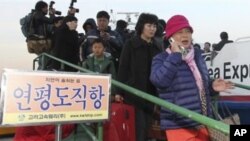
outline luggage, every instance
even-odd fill
[[[54,125],[42,125],[40,126],[30,126],[20,127],[16,127],[15,134],[13,141],[55,141],[56,136],[55,133],[56,126]],[[67,137],[74,131],[75,127],[75,125],[73,124],[64,124],[66,125],[62,125],[62,139],[63,139]]]
[[[134,107],[126,104],[120,103],[112,103],[111,107],[110,120],[104,123],[104,141],[134,141],[136,140],[135,135],[135,112]]]

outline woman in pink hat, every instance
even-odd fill
[[[213,80],[215,81],[210,80],[207,68],[204,60],[199,49],[193,48],[192,43],[192,37],[193,29],[186,18],[181,15],[175,15],[168,20],[165,29],[166,33],[166,37],[170,42],[170,47],[164,52],[159,54],[153,59],[152,63],[150,79],[153,84],[157,88],[160,98],[175,104],[206,116],[211,116],[211,108],[210,110],[211,96],[219,93],[220,92],[233,87],[232,83],[221,79]],[[163,108],[161,110],[161,128],[165,129],[168,141],[186,141],[190,140],[201,141],[209,141],[209,138],[207,129],[199,123]]]

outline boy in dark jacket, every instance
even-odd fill
[[[99,38],[100,38],[105,41],[106,47],[106,52],[107,52],[111,53],[112,59],[115,65],[117,71],[118,69],[119,59],[122,48],[122,44],[123,44],[121,37],[116,31],[111,30],[111,28],[107,25],[109,24],[110,16],[107,11],[99,11],[97,14],[96,19],[97,17],[97,28],[89,31],[86,36],[87,40],[86,41],[83,45],[82,55],[83,57],[83,62],[87,57],[88,55],[92,53],[91,49],[91,45],[94,39]]]

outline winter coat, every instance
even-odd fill
[[[33,22],[34,34],[42,36],[49,38],[50,37],[52,33],[52,30],[51,25],[52,27],[54,17],[52,15],[50,18],[46,17],[46,14],[41,11],[35,11],[33,19]]]
[[[219,51],[223,48],[225,44],[234,42],[231,40],[224,39],[226,40],[222,40],[217,44],[216,45],[214,49],[214,50]]]
[[[84,31],[85,29],[85,34],[87,34],[86,31],[86,27],[87,25],[91,25],[93,29],[96,29],[97,27],[95,20],[93,18],[89,18],[84,22],[83,27]]]
[[[83,64],[82,67],[95,72],[107,74],[111,74],[113,79],[117,78],[116,77],[116,72],[113,61],[111,60],[112,58],[110,54],[109,53],[104,55],[104,61],[102,62],[101,67],[96,70],[96,66],[94,64],[94,58],[95,60],[94,54],[90,54]]]
[[[65,22],[65,25],[62,25],[55,33],[55,42],[54,40],[55,45],[54,50],[55,56],[59,58],[69,62],[73,64],[77,65],[80,59],[79,58],[79,54],[78,39],[78,35],[77,31],[73,30],[69,30],[69,29]],[[73,68],[66,65],[64,67],[64,71],[76,71],[76,69],[73,69]],[[55,62],[54,69],[60,69],[60,64]]]
[[[199,90],[196,84],[196,81],[191,70],[186,62],[182,60],[181,53],[173,53],[169,54],[166,52],[162,52],[164,53],[159,54],[153,59],[152,64],[150,79],[157,89],[160,98],[172,103],[188,109],[201,114],[201,104]],[[160,118],[161,120],[161,128],[165,130],[167,129],[171,129],[189,127],[194,127],[200,124],[188,118],[179,115],[164,108],[161,108]],[[195,48],[195,55],[194,59],[202,77],[203,83],[205,89],[207,105],[211,105],[210,104],[211,100],[210,99],[210,95],[215,93],[211,86],[212,82],[209,77],[208,71],[204,60],[201,54],[201,50]],[[211,110],[209,106],[207,106],[207,110],[209,117],[211,114]]]
[[[150,73],[151,63],[154,56],[162,51],[159,45],[157,45],[155,40],[152,41],[152,43],[148,43],[142,39],[138,36],[134,36],[126,42],[124,47],[123,48],[122,53],[120,59],[120,63],[118,73],[118,81],[119,81],[126,84],[130,86],[151,94],[156,96],[156,90],[154,86],[152,84],[149,79]],[[120,90],[118,93],[123,94],[126,103],[132,104],[139,108],[144,109],[146,109],[152,111],[153,105],[152,107],[152,103],[146,101],[141,98]]]
[[[20,127],[16,127],[15,136],[13,140],[16,141],[55,141],[55,136],[56,138],[55,132],[56,126],[54,125],[44,125],[42,126],[30,126]],[[64,124],[66,125],[62,125],[62,137],[63,139],[67,137],[74,131],[75,127],[75,125],[73,124]]]

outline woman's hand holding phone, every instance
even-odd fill
[[[169,41],[171,45],[171,51],[174,52],[181,52],[180,45],[176,42],[175,41],[173,38],[170,38]]]
[[[175,41],[173,38],[170,38],[169,41],[171,45],[171,51],[174,52],[180,52],[181,53],[183,58],[187,55],[188,51],[189,50],[187,50],[176,42]]]

